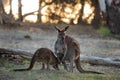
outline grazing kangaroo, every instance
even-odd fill
[[[73,67],[74,69],[73,64],[74,62],[76,66],[76,68],[77,68],[79,72],[84,73],[92,73],[101,74],[103,73],[92,71],[87,71],[83,70],[80,64],[80,49],[78,41],[77,41],[73,38],[67,35],[66,36],[66,32],[69,27],[68,25],[67,27],[66,27],[63,29],[58,29],[56,26],[55,28],[58,32],[58,37],[56,42],[55,43],[55,53],[58,58],[59,58],[60,62],[63,62],[61,63],[65,66],[64,67],[67,71],[73,72]],[[69,70],[67,69],[67,65],[66,65],[65,61],[68,61],[70,64]]]
[[[51,69],[49,67],[50,64],[54,66],[52,67],[57,70],[59,70],[58,66],[59,62],[59,61],[55,55],[50,49],[46,48],[41,48],[37,50],[33,56],[31,62],[30,61],[30,66],[28,68],[24,69],[14,69],[14,71],[24,71],[31,70],[33,67],[36,61],[42,62],[42,69],[45,69],[45,62],[47,66],[47,69]]]

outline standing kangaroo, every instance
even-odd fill
[[[37,50],[33,56],[31,62],[30,61],[30,66],[28,68],[24,69],[14,69],[14,71],[24,71],[31,70],[33,67],[36,61],[42,62],[42,69],[45,69],[45,62],[47,66],[47,69],[51,69],[49,67],[50,64],[54,66],[52,67],[57,70],[59,70],[58,66],[59,62],[56,56],[55,55],[50,49],[46,48],[41,48]]]
[[[55,43],[55,53],[64,66],[64,67],[68,72],[67,66],[65,62],[66,61],[68,61],[70,64],[69,71],[72,72],[73,72],[73,63],[75,63],[76,67],[77,68],[79,72],[84,73],[92,73],[101,74],[103,73],[92,71],[87,71],[83,70],[80,64],[80,49],[78,41],[77,41],[73,38],[67,35],[66,36],[66,32],[69,27],[68,25],[67,27],[66,27],[63,29],[58,29],[56,26],[55,28],[58,32],[58,37],[56,42]]]

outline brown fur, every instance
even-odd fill
[[[31,60],[30,65],[28,68],[24,69],[14,69],[14,71],[22,71],[31,70],[33,67],[36,61],[42,62],[42,69],[45,69],[45,63],[47,65],[47,69],[49,69],[49,65],[53,65],[53,69],[54,68],[57,70],[59,70],[58,66],[59,62],[57,58],[51,50],[47,48],[41,48],[37,50],[34,54]]]
[[[80,61],[80,49],[78,41],[77,41],[73,38],[67,35],[66,34],[66,30],[70,27],[68,26],[63,29],[59,29],[56,27],[55,27],[58,31],[58,36],[57,40],[55,44],[55,53],[60,60],[63,64],[65,69],[68,70],[67,67],[66,63],[64,62],[67,61],[70,63],[69,71],[72,72],[73,72],[73,67],[74,69],[73,64],[74,62],[76,66],[76,68],[77,68],[79,72],[84,73],[94,73],[101,74],[101,73],[93,71],[85,71],[81,68]]]

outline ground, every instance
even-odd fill
[[[44,47],[45,47],[49,48],[54,51],[54,44],[57,38],[57,32],[54,28],[54,26],[58,25],[57,26],[62,28],[62,27],[67,25],[62,24],[57,25],[53,24],[35,24],[37,25],[31,24],[24,24],[21,26],[17,26],[11,27],[7,25],[3,26],[4,25],[0,25],[0,48],[16,49],[21,50],[29,51],[33,53],[39,48]],[[81,54],[84,54],[88,56],[106,57],[120,57],[120,41],[116,39],[112,38],[105,38],[99,34],[96,30],[92,29],[92,27],[88,25],[89,26],[83,25],[69,25],[70,27],[68,31],[67,30],[67,34],[75,38],[80,44]],[[83,64],[82,67],[87,70],[94,70],[104,72],[107,74],[119,75],[120,73],[120,69],[118,68],[111,67],[95,66],[91,66],[88,64]],[[8,71],[3,72],[0,72],[0,78],[3,74],[3,78],[6,72],[8,72],[8,75],[5,76],[7,76],[11,78],[14,76],[9,75],[10,74],[15,74],[14,72],[10,72],[8,68]],[[36,72],[33,69],[33,73],[30,73],[28,75],[34,74],[34,73],[38,73],[38,71]],[[15,68],[17,68],[17,65],[13,67],[10,67],[10,69]],[[17,73],[18,75],[22,73]],[[76,71],[77,73],[74,74],[78,74],[78,72]],[[0,71],[2,71],[2,69],[0,69]],[[37,80],[39,80],[40,79],[35,79]],[[30,79],[33,80],[35,80],[34,79]],[[28,72],[23,72],[26,73]],[[8,80],[10,79],[5,79]],[[23,80],[25,79],[20,79]],[[21,66],[23,66],[22,64]],[[0,80],[2,80],[1,78]]]

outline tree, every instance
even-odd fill
[[[82,17],[84,13],[84,10],[85,0],[80,0],[80,2],[82,6],[81,10],[80,11],[80,16],[78,20],[78,24],[79,23],[83,22]]]
[[[22,5],[21,1],[23,0],[18,0],[18,21],[22,22],[23,21],[22,10]]]
[[[93,5],[94,5],[95,8],[94,13],[95,14],[93,19],[92,22],[93,27],[97,29],[98,28],[100,27],[100,17],[101,19],[100,12],[100,8],[98,0],[91,0]]]
[[[107,25],[109,28],[111,32],[112,33],[116,34],[120,34],[120,26],[119,28],[120,24],[119,22],[120,20],[120,0],[99,0],[100,7],[102,12],[103,12],[103,16],[105,20]]]
[[[12,15],[12,0],[10,0],[10,15]]]
[[[2,0],[0,0],[0,24],[1,24],[5,23],[3,21],[3,14],[5,14],[5,12]]]
[[[15,20],[13,17],[12,12],[12,3],[11,5],[12,0],[10,0],[10,13],[8,14],[7,15],[4,9],[4,5],[2,0],[0,0],[0,23],[3,24],[14,24]]]
[[[99,2],[100,9],[102,14],[102,19],[100,20],[106,21],[107,14],[106,13],[106,5],[105,0],[98,0]],[[112,0],[108,0],[110,1]],[[109,3],[110,5],[110,2]]]
[[[37,17],[37,22],[41,22],[41,9],[42,5],[41,7],[42,1],[43,0],[39,0],[39,7]]]
[[[109,28],[111,32],[111,33],[116,34],[120,34],[120,21],[119,23],[120,19],[120,0],[113,0],[110,6],[107,2],[106,5],[106,12],[107,16],[106,21]]]
[[[2,1],[2,0],[0,0],[0,24],[3,24],[2,14],[6,11],[4,11],[4,7]]]
[[[1,13],[5,13],[4,6],[2,0],[0,0],[0,9]]]

